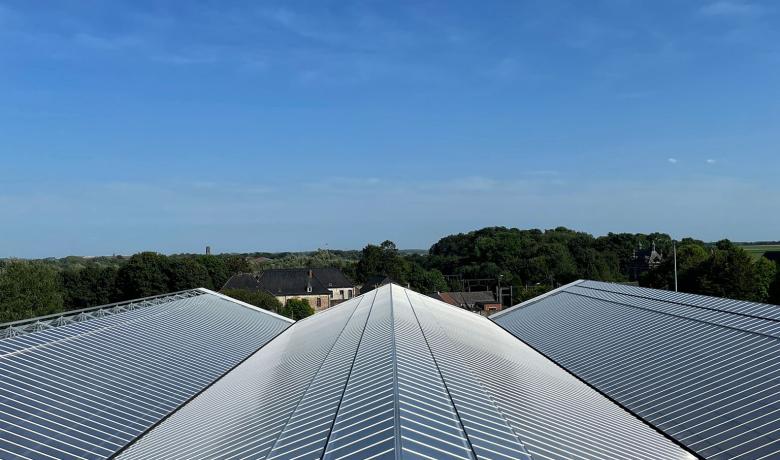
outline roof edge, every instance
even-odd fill
[[[581,283],[587,280],[583,279],[580,279],[554,289],[531,299],[527,300],[509,308],[502,310],[488,317],[488,319],[492,320],[512,311],[516,309],[522,308],[540,301],[550,296],[555,295],[571,287]]]
[[[16,327],[39,321],[54,319],[64,316],[74,316],[80,313],[87,313],[103,309],[108,309],[121,306],[174,296],[188,293],[192,291],[197,291],[198,287],[191,289],[187,289],[165,293],[144,297],[97,305],[76,309],[65,310],[55,313],[16,320],[8,322],[0,323],[0,328],[12,326]]]
[[[261,312],[285,321],[291,324],[295,323],[295,321],[291,319],[284,316],[278,314],[269,310],[263,309],[245,302],[233,298],[218,292],[213,291],[209,289],[203,287],[195,289],[201,292],[209,294],[234,303],[253,310]]]

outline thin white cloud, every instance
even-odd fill
[[[487,72],[492,78],[503,81],[512,80],[517,77],[520,72],[520,65],[516,58],[510,57],[506,57],[501,60]]]
[[[142,41],[139,37],[133,36],[115,36],[117,37],[99,36],[94,34],[84,33],[77,33],[74,37],[74,41],[80,45],[91,48],[110,51],[118,50],[136,46],[142,43]]]
[[[708,164],[714,164],[718,161],[717,160],[710,158],[711,159],[707,159],[706,162]]]
[[[207,244],[226,251],[313,249],[326,240],[334,247],[355,248],[365,241],[393,240],[401,247],[426,247],[447,234],[493,225],[517,226],[523,228],[551,228],[561,225],[602,235],[610,231],[641,231],[662,230],[712,241],[726,236],[736,240],[767,239],[780,222],[780,212],[766,212],[767,203],[780,203],[780,194],[769,184],[711,176],[670,181],[638,180],[573,181],[559,186],[549,181],[510,180],[480,176],[445,179],[433,182],[423,179],[382,180],[370,176],[364,178],[333,180],[295,190],[282,186],[252,191],[253,184],[207,182],[153,184],[141,183],[79,184],[43,193],[36,189],[14,190],[12,195],[0,193],[0,209],[9,217],[0,246],[0,255],[34,256],[129,253],[149,248],[166,252],[198,251]],[[358,210],[359,218],[349,220],[350,212],[334,212],[334,208]],[[664,202],[664,213],[646,213]]]
[[[212,64],[217,62],[216,56],[206,55],[199,56],[195,55],[173,54],[166,54],[168,55],[163,55],[153,58],[154,61],[174,65],[189,65]]]
[[[678,159],[676,158],[668,158],[667,161],[672,164],[676,164],[678,163]]]
[[[698,11],[705,16],[724,16],[728,17],[743,16],[755,16],[759,15],[763,12],[763,8],[759,5],[745,1],[731,0],[720,0],[707,4]]]

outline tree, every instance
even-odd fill
[[[683,240],[677,250],[678,289],[683,292],[699,292],[699,285],[700,266],[710,257],[710,253],[702,243],[689,240]],[[640,285],[662,289],[674,289],[674,257],[666,257],[658,268],[643,274],[640,280]]]
[[[430,293],[448,290],[448,285],[445,278],[441,272],[436,269],[430,270],[426,270],[417,264],[412,264],[408,279],[409,285],[416,291],[428,294]]]
[[[178,291],[202,287],[207,287],[211,286],[211,281],[207,269],[202,265],[191,258],[169,258],[167,262],[166,271],[168,279],[168,286],[169,291]]]
[[[227,280],[231,275],[224,259],[214,255],[201,255],[196,258],[197,262],[206,268],[210,281],[207,287],[214,290],[220,290]]]
[[[60,273],[65,305],[67,309],[74,309],[106,304],[119,300],[116,284],[118,270],[112,266],[102,267],[91,263],[80,269],[76,268],[66,269]]]
[[[243,289],[227,289],[220,292],[233,298],[250,304],[260,308],[282,314],[283,306],[276,297],[268,293],[260,291],[251,291]]]
[[[387,275],[398,282],[403,283],[407,283],[407,275],[410,269],[409,264],[399,253],[395,245],[392,241],[386,240],[378,246],[369,244],[363,249],[356,268],[356,277],[358,281],[364,281],[370,277],[381,275]]]
[[[775,262],[775,277],[769,289],[769,295],[768,302],[778,305],[780,305],[780,262]]]
[[[244,273],[248,273],[252,271],[252,269],[246,257],[241,255],[231,255],[224,257],[224,260],[227,273],[231,276],[235,274]]]
[[[696,271],[696,279],[692,292],[720,297],[761,302],[767,299],[769,287],[769,280],[774,275],[766,272],[770,269],[764,264],[754,260],[747,252],[727,240],[723,240],[718,242],[709,258],[699,265]]]
[[[314,309],[310,305],[308,301],[303,299],[292,298],[287,300],[286,305],[282,309],[281,314],[296,321],[305,318],[314,314]]]
[[[761,257],[754,261],[755,279],[755,289],[754,300],[761,302],[768,302],[773,296],[773,284],[777,276],[777,267],[775,263],[763,257]]]
[[[60,280],[56,271],[53,267],[39,262],[31,262],[15,261],[8,264],[0,273],[0,322],[12,321],[55,313],[62,311],[64,305]]]
[[[161,294],[169,292],[168,261],[166,256],[152,252],[142,252],[132,256],[128,262],[120,268],[117,274],[117,287],[123,300],[133,299]]]

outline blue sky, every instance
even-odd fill
[[[32,257],[129,253],[145,249],[165,252],[200,251],[209,243],[216,251],[291,250],[358,247],[391,238],[401,247],[426,248],[443,235],[492,225],[549,228],[562,225],[598,234],[614,231],[666,231],[677,237],[746,240],[780,239],[780,4],[768,1],[554,0],[489,2],[453,1],[194,2],[121,1],[37,2],[0,0],[0,256]]]

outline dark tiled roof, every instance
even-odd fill
[[[330,294],[329,289],[346,288],[353,288],[352,284],[340,270],[333,268],[323,268],[319,269],[272,269],[254,274],[241,274],[235,275],[228,280],[222,289],[231,289],[262,290],[278,296],[304,295],[308,294],[325,295]]]
[[[314,277],[318,279],[325,287],[334,288],[352,288],[355,284],[345,276],[342,271],[337,268],[316,268],[312,269]]]
[[[223,289],[233,289],[254,290],[258,290],[260,289],[256,274],[246,273],[241,273],[233,276],[227,281],[223,287]]]

